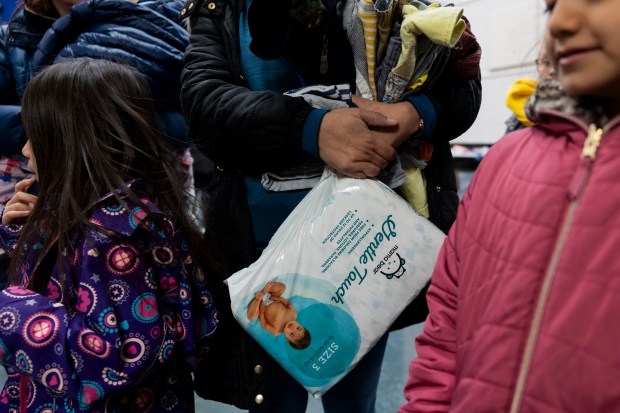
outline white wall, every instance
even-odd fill
[[[504,121],[512,114],[505,104],[506,91],[513,82],[522,77],[536,77],[534,63],[541,44],[546,17],[543,0],[451,0],[455,5],[464,8],[464,13],[470,21],[472,29],[482,48],[481,70],[482,74],[482,105],[476,122],[465,134],[452,142],[466,144],[491,144],[503,135],[505,128]]]

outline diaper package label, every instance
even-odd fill
[[[321,395],[347,374],[385,333],[395,319],[428,282],[445,235],[426,219],[415,212],[400,196],[378,181],[339,177],[328,169],[319,183],[302,201],[280,227],[259,259],[250,266],[236,273],[227,280],[233,313],[240,324],[301,384],[314,396]]]

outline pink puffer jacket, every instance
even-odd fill
[[[545,126],[520,130],[501,139],[483,160],[461,204],[457,219],[440,253],[427,296],[430,312],[422,334],[415,340],[419,357],[412,361],[405,395],[408,401],[399,412],[529,413],[620,412],[620,119],[611,120],[603,131],[598,151],[591,145],[595,157],[580,158],[588,132],[587,124],[578,118],[548,111]],[[596,142],[597,130],[589,132]]]

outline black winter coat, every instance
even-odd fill
[[[246,0],[188,0],[181,15],[190,19],[190,41],[186,52],[182,80],[182,104],[193,141],[218,167],[211,199],[212,205],[210,218],[207,222],[207,233],[215,237],[224,254],[230,273],[247,266],[254,260],[250,226],[240,174],[255,175],[271,170],[279,170],[298,165],[311,157],[301,147],[302,130],[306,117],[312,109],[303,98],[286,96],[268,91],[251,91],[247,85],[241,65],[239,45],[239,17]],[[423,91],[433,102],[437,115],[437,124],[429,140],[434,148],[432,158],[424,171],[427,182],[430,220],[446,233],[455,219],[458,200],[455,175],[449,142],[467,130],[475,120],[480,106],[481,88],[479,75],[468,78],[455,76],[455,70],[443,70],[443,74]],[[263,383],[268,379],[270,363],[275,363],[234,321],[228,305],[226,287],[222,284],[219,300],[224,318],[220,324],[220,337],[226,337],[226,341],[212,351],[213,358],[197,376],[197,391],[201,396],[249,409],[265,395]],[[313,82],[327,84],[354,83],[353,60],[349,49],[329,52],[329,67],[339,69],[323,76],[317,73],[311,74]],[[322,36],[314,36],[312,30],[306,33],[291,33],[291,38],[303,39],[308,43],[299,48],[309,60],[319,62]],[[424,320],[428,311],[422,294],[409,308],[404,322],[397,321],[397,328]],[[460,55],[450,56],[443,64],[465,59],[476,54],[479,60],[479,48],[476,42],[474,47],[459,50]],[[346,38],[331,39],[341,35],[342,30],[338,24],[329,27],[330,45],[348,45]]]

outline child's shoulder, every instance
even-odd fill
[[[526,127],[508,133],[499,139],[488,151],[483,160],[487,164],[491,163],[504,164],[514,157],[518,157],[518,155],[531,150],[530,147],[535,139],[542,135],[546,136],[545,132],[535,127]]]

